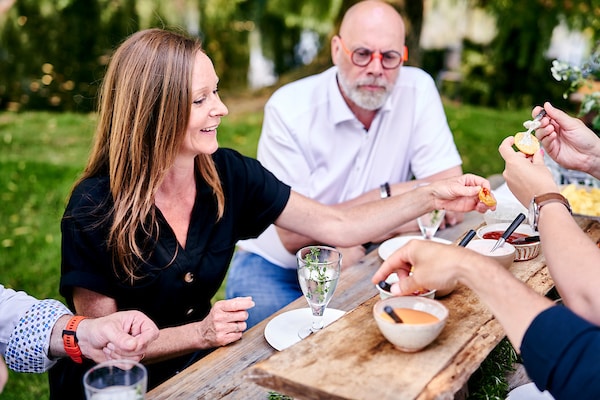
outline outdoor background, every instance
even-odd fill
[[[0,283],[12,288],[22,289],[39,298],[63,298],[57,293],[60,273],[60,220],[70,189],[85,164],[93,136],[96,116],[94,112],[96,92],[111,52],[128,34],[147,27],[180,27],[203,38],[204,46],[219,73],[221,94],[231,113],[219,128],[219,143],[254,158],[262,119],[262,107],[272,91],[284,83],[330,67],[329,42],[344,11],[356,1],[346,0],[37,0],[0,0]],[[522,122],[531,118],[531,107],[548,100],[576,115],[580,105],[575,97],[562,97],[570,82],[556,81],[550,71],[554,58],[578,65],[592,52],[600,31],[600,0],[399,0],[391,1],[406,18],[410,65],[420,66],[435,77],[444,99],[448,120],[464,163],[463,170],[485,176],[501,173],[504,165],[496,149],[503,138],[523,129]],[[1,399],[47,399],[47,375],[11,374]],[[494,372],[479,373],[493,379],[475,384],[471,398],[505,398],[503,378]]]

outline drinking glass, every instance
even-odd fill
[[[422,234],[425,239],[431,239],[435,234],[444,218],[445,214],[445,210],[434,210],[430,212],[419,217],[417,220],[420,230]]]
[[[342,261],[342,257],[341,253],[332,247],[324,246],[309,246],[301,249],[297,252],[296,256],[298,267],[298,277],[301,288],[311,310],[313,317],[311,325],[304,327],[299,330],[298,335],[302,340],[311,334],[322,329],[324,325],[323,316],[326,308],[332,297],[338,282],[340,274]]]
[[[83,378],[84,387],[87,400],[143,400],[147,389],[147,370],[142,364],[131,360],[122,359],[118,360],[110,360],[98,364],[86,372]]]
[[[435,234],[440,227],[441,223],[444,219],[445,214],[445,210],[433,210],[417,218],[418,225],[420,229],[422,235],[424,239],[431,239]],[[416,188],[428,185],[430,184],[427,182],[423,182],[413,186]]]

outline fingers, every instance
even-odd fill
[[[412,276],[409,275],[400,280],[396,283],[391,286],[390,292],[394,295],[411,295],[415,292],[422,288],[422,285],[419,285]]]
[[[461,183],[465,186],[471,188],[476,188],[478,194],[480,187],[485,187],[489,189],[490,185],[488,180],[480,176],[474,174],[466,173],[461,178]]]
[[[232,333],[240,333],[240,334],[246,330],[247,328],[247,323],[244,321],[234,321],[235,327]]]
[[[219,304],[221,310],[228,312],[234,312],[242,310],[246,310],[255,306],[255,304],[252,299],[252,297],[239,297],[228,300],[225,300],[215,303],[215,305]]]
[[[134,353],[123,352],[119,351],[117,347],[115,347],[113,343],[108,343],[107,346],[102,349],[106,360],[115,359],[127,359],[132,360],[138,362],[142,361],[145,357],[145,353],[136,352]],[[94,358],[94,361],[99,362],[104,361],[98,358]]]
[[[535,118],[544,108],[541,106],[535,106],[532,111],[532,117]]]
[[[253,307],[255,303],[253,302],[251,297],[240,297],[228,300],[222,300],[215,303],[211,310],[211,321],[217,336],[214,340],[220,345],[226,344],[238,340],[242,337],[242,333],[247,329],[248,312],[246,310]]]
[[[383,263],[373,276],[371,281],[376,284],[381,281],[386,279],[391,273],[396,272],[399,276],[403,276],[407,275],[410,271],[411,267],[410,263],[405,260],[405,251],[402,249],[409,244],[407,244],[395,252],[386,260]]]

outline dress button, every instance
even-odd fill
[[[195,311],[193,310],[195,309],[191,308],[187,310],[186,315],[190,315]]]
[[[194,281],[194,274],[190,272],[189,272],[185,274],[184,278],[185,282],[190,283]]]

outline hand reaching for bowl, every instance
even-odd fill
[[[393,272],[397,273],[400,282],[392,284],[391,293],[395,295],[410,295],[421,287],[434,288],[438,290],[452,290],[458,282],[461,265],[466,257],[478,256],[473,252],[460,247],[452,246],[440,243],[420,240],[412,240],[391,255],[381,266],[372,278],[374,284],[386,279]]]

